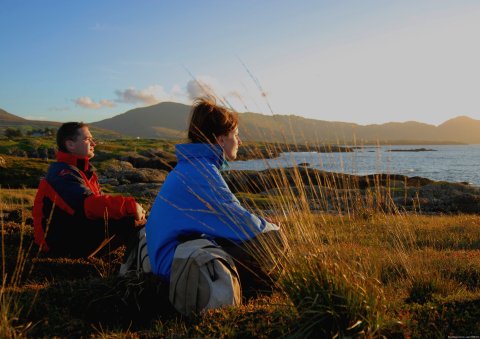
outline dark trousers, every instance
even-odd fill
[[[274,269],[275,264],[272,260],[272,255],[279,254],[285,246],[284,242],[279,231],[270,231],[272,232],[263,233],[252,239],[239,244],[225,239],[214,239],[234,260],[240,277],[243,294],[246,298],[252,297],[259,293],[271,293],[274,283],[274,277],[266,272]]]
[[[126,217],[118,220],[108,219],[107,221],[103,220],[85,220],[78,222],[67,224],[65,223],[52,226],[47,235],[47,242],[50,248],[48,255],[57,257],[86,258],[99,248],[100,244],[105,244],[103,251],[113,250],[123,245],[127,245],[135,236],[137,230],[135,227],[134,217]]]

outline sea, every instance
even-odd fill
[[[354,148],[353,152],[326,153],[308,152],[289,152],[280,154],[279,158],[241,161],[234,161],[229,164],[231,170],[263,170],[269,168],[290,167],[301,164],[308,164],[308,167],[327,171],[361,175],[380,173],[395,174],[402,174],[410,177],[417,176],[439,181],[458,182],[466,182],[475,186],[480,186],[480,145],[397,145],[393,146],[366,146]]]

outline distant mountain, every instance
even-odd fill
[[[91,125],[115,131],[133,137],[171,139],[178,139],[184,137],[188,123],[188,119],[190,110],[190,106],[177,103],[167,102],[162,103],[147,107],[137,108],[111,118],[92,123]]]
[[[328,143],[353,143],[401,143],[405,144],[424,143],[457,143],[480,144],[480,121],[464,116],[460,116],[449,120],[438,126],[412,121],[381,124],[361,125],[352,123],[318,120],[292,115],[265,115],[257,113],[248,112],[239,114],[241,136],[244,141],[258,141],[319,144]],[[124,136],[147,138],[172,139],[178,139],[185,138],[191,107],[183,104],[170,102],[163,102],[152,106],[137,108],[111,118],[91,123],[92,131],[97,136],[101,138],[116,138]],[[27,120],[0,109],[0,134],[2,128],[19,126],[23,128],[54,127],[58,128],[61,123]]]
[[[0,108],[0,121],[10,121],[15,122],[15,121],[19,122],[22,121],[26,121],[26,119],[20,117],[12,114]]]
[[[58,129],[62,123],[53,121],[47,121],[29,120],[10,113],[0,108],[0,138],[3,137],[5,129],[10,128],[20,129],[24,132],[35,129],[40,129],[49,128]],[[92,133],[98,138],[105,138],[109,139],[125,137],[123,135],[115,131],[93,126]]]
[[[316,120],[293,115],[267,115],[248,112],[239,114],[241,129],[241,134],[244,140],[257,141],[310,143],[317,144],[334,142],[349,143],[355,141],[359,143],[450,143],[480,143],[480,120],[462,116],[450,120],[437,127],[433,125],[413,121],[403,122],[394,122],[383,124],[361,125],[352,123]],[[134,109],[109,119],[93,123],[92,125],[116,131],[120,133],[134,137],[176,139],[185,137],[189,116],[190,106],[178,103],[164,102],[152,106]]]
[[[453,140],[452,138],[459,140],[466,143],[480,143],[480,120],[476,120],[466,116],[458,116],[458,117],[448,120],[442,124],[437,127],[440,135],[444,138],[448,140]]]

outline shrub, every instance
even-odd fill
[[[333,264],[323,259],[311,257],[297,263],[279,282],[299,312],[298,330],[296,334],[307,337],[315,336],[328,337],[337,336],[341,337],[363,335],[371,336],[378,332],[382,323],[384,309],[382,305],[383,296],[377,285],[360,274],[352,271],[346,266],[341,267],[337,264]]]

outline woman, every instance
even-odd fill
[[[244,248],[245,244],[267,232],[279,230],[278,226],[247,211],[232,193],[219,172],[226,160],[235,160],[241,142],[238,132],[238,117],[228,109],[218,106],[211,99],[198,99],[194,104],[188,132],[190,143],[177,145],[176,152],[178,163],[168,176],[154,203],[146,225],[148,251],[153,272],[169,282],[173,258],[176,247],[183,241],[201,237],[217,240],[241,265],[237,265],[244,290],[247,283],[252,283],[252,277],[242,278],[242,272],[258,272],[258,264]]]

